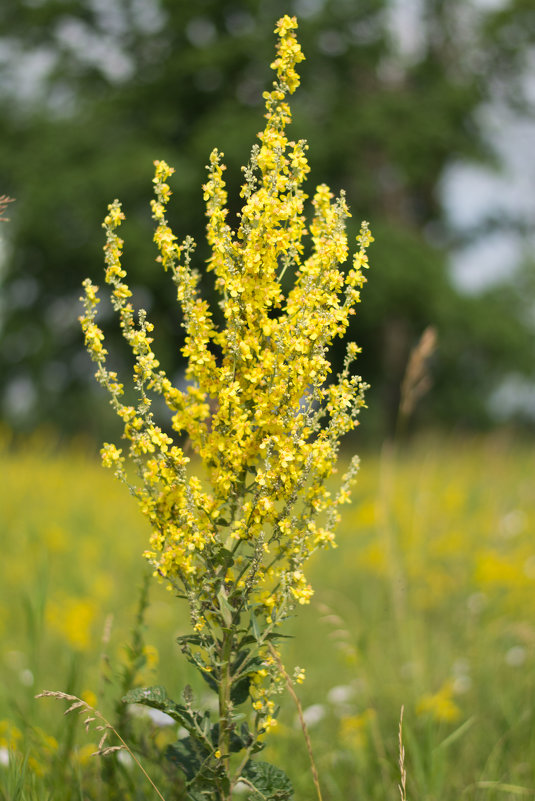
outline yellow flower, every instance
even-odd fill
[[[307,223],[305,181],[309,172],[306,141],[290,141],[287,132],[292,113],[288,100],[300,83],[296,68],[304,57],[295,34],[297,20],[287,15],[278,20],[274,84],[265,94],[265,126],[252,150],[240,194],[244,198],[237,230],[230,224],[222,152],[213,149],[203,190],[207,221],[208,268],[214,275],[222,324],[215,324],[213,311],[200,294],[200,275],[193,265],[195,243],[189,236],[180,241],[166,220],[173,169],[163,160],[155,161],[153,213],[158,261],[171,273],[182,318],[186,386],[174,387],[152,350],[152,327],[142,309],[135,315],[122,262],[123,243],[117,232],[124,218],[119,202],[111,203],[104,223],[106,275],[122,333],[134,358],[133,388],[138,400],[133,406],[123,403],[123,386],[107,365],[102,332],[96,323],[97,289],[86,280],[82,326],[88,351],[97,366],[97,380],[108,389],[112,406],[123,422],[124,448],[106,443],[102,450],[103,463],[129,485],[151,527],[150,546],[145,553],[158,577],[190,601],[193,626],[201,644],[220,614],[227,625],[246,609],[255,609],[268,625],[278,625],[297,604],[307,604],[314,593],[303,572],[306,561],[317,549],[335,546],[334,531],[339,518],[338,506],[348,502],[359,462],[352,462],[335,494],[324,489],[335,470],[341,438],[357,425],[366,385],[349,371],[359,349],[351,342],[340,376],[332,378],[328,353],[334,340],[345,335],[365,279],[366,249],[372,239],[367,222],[362,223],[353,261],[348,263],[349,245],[345,226],[350,213],[343,193],[336,197],[324,183],[312,194],[312,218]],[[163,403],[169,408],[170,422],[158,427],[154,413]],[[187,448],[202,468],[202,481],[191,475]],[[266,715],[265,728],[276,725],[263,699],[259,707]],[[125,464],[132,462],[140,479],[134,485]],[[290,291],[282,291],[285,272],[292,277]]]
[[[83,692],[79,697],[86,702],[90,706],[94,708],[97,706],[98,700],[96,695],[93,691],[88,689]]]
[[[17,727],[8,720],[6,719],[0,721],[0,747],[12,750],[17,750],[18,745],[22,739],[22,733]]]
[[[443,685],[436,693],[423,695],[417,705],[417,714],[422,716],[426,715],[439,722],[455,722],[460,718],[461,712],[459,708],[455,703],[453,699],[453,682],[448,680]]]
[[[63,636],[67,642],[79,651],[86,651],[92,646],[92,629],[96,614],[96,608],[93,600],[65,596],[50,602],[47,606],[46,613],[47,622],[51,629]]]
[[[74,754],[75,758],[80,765],[84,766],[91,762],[91,758],[97,750],[98,747],[96,743],[90,743],[79,747],[75,749]]]

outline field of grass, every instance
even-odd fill
[[[316,595],[287,629],[293,636],[283,654],[287,668],[306,667],[307,680],[299,689],[320,776],[324,801],[399,799],[399,721],[402,704],[407,797],[415,801],[432,800],[535,798],[535,452],[532,445],[497,436],[487,439],[462,438],[421,440],[402,450],[364,453],[353,505],[346,508],[335,550],[318,554],[309,570]],[[202,694],[191,671],[181,660],[174,638],[189,630],[181,604],[161,587],[152,586],[143,637],[127,655],[145,568],[141,555],[147,535],[146,525],[126,490],[101,468],[87,443],[60,452],[37,438],[23,447],[11,448],[7,442],[0,448],[2,557],[0,567],[0,798],[10,801],[149,799],[157,797],[136,767],[123,759],[119,766],[120,791],[114,795],[101,772],[102,760],[90,756],[99,740],[94,732],[87,736],[75,714],[65,718],[60,701],[33,698],[43,688],[77,693],[115,720],[114,703],[132,670],[138,681],[163,684],[177,697],[187,682]],[[264,757],[285,769],[294,783],[297,801],[315,799],[306,748],[291,697],[282,697],[279,723],[268,739]],[[175,729],[150,724],[146,736],[155,750],[176,737]],[[179,788],[167,799],[183,797]]]

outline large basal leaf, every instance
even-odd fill
[[[246,779],[250,784],[254,786],[255,790],[249,793],[247,797],[247,801],[290,801],[293,797],[293,787],[287,775],[280,769],[268,763],[259,761],[249,761],[242,772],[242,777]]]

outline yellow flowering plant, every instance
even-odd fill
[[[96,378],[111,394],[111,404],[124,423],[125,449],[106,443],[102,450],[103,463],[130,486],[151,526],[150,544],[145,554],[158,578],[188,604],[193,632],[178,639],[183,653],[218,696],[218,714],[195,710],[193,692],[187,687],[179,704],[169,698],[160,686],[130,691],[124,701],[149,705],[170,715],[189,733],[167,749],[166,756],[184,772],[190,798],[231,799],[238,781],[250,789],[252,799],[291,798],[291,785],[281,770],[252,758],[262,748],[264,734],[277,724],[275,698],[287,678],[277,650],[281,625],[297,605],[308,603],[313,593],[304,571],[306,560],[318,549],[334,547],[334,529],[359,467],[355,456],[334,494],[325,484],[335,471],[342,436],[355,427],[366,387],[361,378],[350,373],[359,348],[349,342],[342,372],[332,381],[328,352],[334,338],[344,336],[365,279],[366,249],[373,237],[364,221],[350,266],[345,221],[350,215],[343,193],[336,199],[326,185],[318,186],[312,199],[313,215],[307,228],[303,185],[309,171],[305,141],[289,141],[285,132],[292,116],[287,98],[300,85],[296,67],[304,57],[295,34],[296,20],[285,15],[276,25],[278,40],[273,89],[264,93],[266,123],[244,172],[242,209],[236,227],[229,222],[222,152],[212,151],[204,193],[210,255],[207,268],[213,272],[225,325],[217,326],[210,305],[199,294],[199,274],[193,267],[194,242],[189,236],[180,243],[165,219],[173,168],[156,160],[152,206],[158,260],[173,278],[182,315],[187,387],[174,387],[152,350],[152,325],[143,309],[135,314],[121,258],[123,242],[117,232],[125,216],[118,201],[111,204],[104,222],[106,278],[122,332],[134,356],[133,382],[138,405],[125,404],[123,386],[107,364],[103,333],[96,320],[99,289],[86,279],[82,324],[87,349],[97,366]],[[159,396],[170,411],[170,423],[158,426],[152,404]],[[285,295],[281,283],[283,275],[294,276]],[[138,480],[133,485],[127,462],[136,465]]]

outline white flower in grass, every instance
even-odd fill
[[[306,725],[309,727],[313,726],[320,722],[325,716],[326,712],[326,707],[320,704],[315,704],[308,707],[303,711],[303,715]],[[296,723],[299,725],[299,722]]]
[[[353,687],[349,685],[339,685],[341,686],[336,686],[330,689],[327,695],[327,698],[329,702],[335,705],[348,703],[354,696],[355,692]]]
[[[23,685],[28,687],[33,686],[34,682],[34,676],[32,671],[28,669],[24,669],[19,674],[19,680]]]
[[[470,676],[470,662],[465,658],[459,658],[454,662],[452,671],[453,675],[453,679],[452,690],[455,695],[466,693],[472,688],[472,680]]]
[[[468,610],[471,614],[476,615],[480,613],[484,610],[488,603],[487,596],[481,592],[477,592],[470,595],[467,600],[467,604]]]
[[[509,666],[514,667],[519,667],[523,665],[526,659],[526,649],[521,646],[512,646],[506,653],[505,657],[505,661]]]
[[[124,766],[128,768],[132,767],[134,765],[134,761],[132,757],[128,752],[124,750],[120,750],[117,754],[117,758],[120,763]]]

